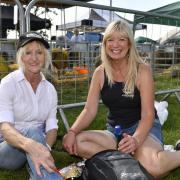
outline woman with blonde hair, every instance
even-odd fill
[[[71,154],[75,154],[85,158],[89,158],[96,153],[108,149],[117,149],[123,152],[132,154],[148,171],[152,175],[157,178],[164,176],[171,170],[179,166],[180,166],[180,151],[173,152],[165,151],[163,149],[163,138],[161,130],[161,126],[156,112],[154,106],[154,85],[153,78],[150,66],[141,60],[136,48],[132,31],[128,24],[123,21],[117,21],[112,23],[106,28],[102,44],[101,56],[102,64],[95,69],[92,79],[85,107],[64,137],[63,144],[66,150]],[[100,98],[109,111],[107,118],[107,130],[92,130],[84,131],[95,118],[98,110],[98,106]],[[120,141],[118,143],[115,133],[115,125],[120,125],[123,133]]]

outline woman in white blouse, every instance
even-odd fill
[[[51,62],[50,54],[48,50],[49,46],[48,42],[40,35],[34,32],[30,32],[20,36],[18,44],[17,59],[19,69],[9,74],[1,80],[0,89],[0,168],[5,169],[13,169],[13,170],[21,168],[27,162],[28,171],[32,180],[37,180],[41,179],[45,180],[54,179],[61,179],[63,178],[54,172],[55,168],[54,160],[50,152],[50,150],[56,139],[58,126],[57,125],[56,113],[57,105],[57,94],[53,85],[45,79],[42,71],[48,69]]]

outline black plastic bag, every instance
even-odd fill
[[[121,151],[113,150],[106,150],[96,154],[92,157],[89,159],[85,161],[85,165],[82,171],[82,173],[80,177],[76,178],[78,180],[154,180],[153,176],[151,176],[143,166],[129,154],[120,152]]]

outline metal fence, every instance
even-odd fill
[[[164,100],[170,96],[168,95],[175,94],[178,100],[180,100],[180,95],[179,97],[178,93],[180,90],[180,46],[175,44],[168,44],[162,45],[148,44],[142,45],[144,44],[138,44],[138,49],[140,53],[145,60],[151,64],[153,72],[155,82],[155,86],[156,96],[165,94],[165,96],[161,98]]]
[[[74,44],[71,42],[62,42],[52,41],[50,42],[52,49],[52,58],[54,70],[48,74],[48,78],[55,86],[57,90],[59,99],[59,105],[82,102],[86,100],[87,94],[93,71],[96,66],[100,61],[100,43],[93,43],[89,42]],[[174,90],[178,95],[178,91],[180,87],[180,75],[179,70],[180,47],[173,44],[161,45],[143,43],[145,44],[137,44],[138,49],[141,55],[146,61],[150,63],[153,69],[157,95],[169,92],[173,92],[170,94],[174,94]],[[103,15],[106,11],[104,10],[116,13],[124,13],[122,17],[126,18],[127,15],[144,15],[144,22],[148,17],[152,17],[152,25],[153,23],[153,19],[160,19],[169,18],[178,24],[180,18],[172,16],[166,15],[161,15],[156,13],[148,12],[137,11],[133,10],[88,3],[76,1],[66,0],[57,1],[55,0],[53,2],[59,3],[59,8],[61,7],[61,3],[68,5],[85,7],[89,9],[92,8],[100,9]],[[0,39],[0,74],[1,78],[9,72],[17,68],[17,65],[15,64],[16,40]],[[39,0],[33,0],[26,10],[26,26],[29,27],[29,20],[28,13],[32,7]],[[110,17],[112,22],[114,17]],[[135,29],[135,26],[132,27]]]
[[[64,104],[81,102],[86,100],[87,93],[93,72],[96,66],[100,64],[100,44],[94,43],[74,43],[70,42],[66,44],[59,44],[55,46],[55,42],[50,42],[51,46],[53,69],[48,75],[48,79],[54,84],[58,92],[59,100],[59,104]],[[156,88],[156,91],[172,90],[180,88],[180,46],[175,44],[171,45],[158,46],[153,44],[137,44],[137,47],[142,58],[151,64],[154,76]],[[17,67],[15,59],[16,47],[16,40],[0,40],[0,76],[1,78],[11,71],[16,69]],[[77,50],[73,49],[75,44],[79,49]]]

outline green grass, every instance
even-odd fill
[[[171,95],[167,100],[169,105],[168,110],[169,114],[168,119],[163,126],[163,131],[165,144],[175,144],[176,140],[180,139],[180,123],[179,119],[180,115],[180,103],[174,95]],[[65,104],[67,103],[80,102],[85,101],[88,89],[88,80],[83,82],[69,83],[65,83],[61,86],[62,85],[55,85],[58,91],[59,97],[59,103]],[[81,161],[78,157],[71,156],[63,150],[61,142],[63,136],[66,132],[62,121],[59,121],[59,126],[58,139],[56,143],[53,148],[53,155],[56,162],[57,167],[61,168],[66,166],[74,162]],[[25,168],[14,171],[0,170],[0,180],[28,180],[29,176]],[[178,88],[180,87],[179,78],[174,78],[168,77],[164,78],[155,76],[156,84],[156,90],[168,89],[168,87]],[[104,129],[107,111],[107,109],[101,104],[96,118],[89,128],[90,129]],[[74,108],[76,109],[71,109],[64,111],[67,116],[69,123],[72,124],[83,108]],[[173,171],[166,177],[161,179],[166,180],[180,180],[180,168]],[[159,100],[163,97],[161,96],[157,96],[156,99]],[[76,91],[74,90],[76,86]],[[75,94],[77,95],[75,98]],[[60,119],[60,117],[57,118]]]
[[[174,144],[179,137],[180,133],[180,125],[179,121],[180,113],[179,108],[180,110],[180,104],[177,100],[175,96],[171,96],[168,100],[169,105],[168,110],[169,114],[168,119],[165,123],[163,127],[163,132],[164,136],[165,144]],[[59,123],[59,138],[53,148],[53,155],[56,161],[56,163],[57,167],[61,168],[66,166],[74,162],[77,162],[82,160],[76,157],[72,156],[71,156],[65,152],[62,148],[61,142],[61,138],[64,134],[65,133],[65,129],[61,121]],[[25,168],[23,168],[23,169],[15,171],[0,170],[0,180],[28,180],[29,177],[27,173]],[[102,129],[104,128],[105,120],[107,112],[106,107],[105,109],[103,105],[100,105],[99,111],[97,116],[95,120],[88,129]],[[77,117],[81,110],[81,108],[76,108],[78,109],[66,110],[65,112],[70,123],[71,124],[73,123],[76,117]],[[180,178],[180,169],[178,168],[170,173],[167,177],[161,179],[166,180],[179,180]]]
[[[74,156],[70,156],[68,153],[63,150],[61,142],[62,137],[65,133],[66,131],[63,125],[62,121],[59,121],[59,126],[58,139],[56,143],[53,148],[53,156],[56,162],[57,167],[60,168],[64,167],[74,162],[82,161],[83,160]],[[29,178],[26,168],[22,168],[24,169],[14,171],[2,170],[0,170],[0,180],[15,180],[13,179],[20,180],[28,180]],[[99,114],[97,120],[93,122],[91,126],[89,128],[97,129],[99,128],[103,129],[104,127],[105,121],[105,117],[107,112],[105,108],[101,107],[103,106],[101,105],[99,110]],[[72,124],[74,120],[78,115],[82,109],[80,108],[76,108],[78,109],[68,110],[66,111],[67,117],[70,123],[71,124]]]
[[[154,79],[155,81],[155,87],[156,91],[167,89],[173,89],[171,88],[175,89],[180,88],[180,78],[178,77],[173,77],[167,74],[168,75],[164,75],[160,74],[159,75],[155,75]]]
[[[179,120],[180,114],[180,102],[178,101],[177,100],[175,96],[173,96],[168,99],[168,111],[169,113],[168,118],[164,125],[163,126],[163,132],[165,144],[172,144],[174,145],[177,140],[180,139],[180,124]],[[171,172],[167,177],[163,178],[165,180],[180,180],[180,168],[177,168],[177,169]]]

